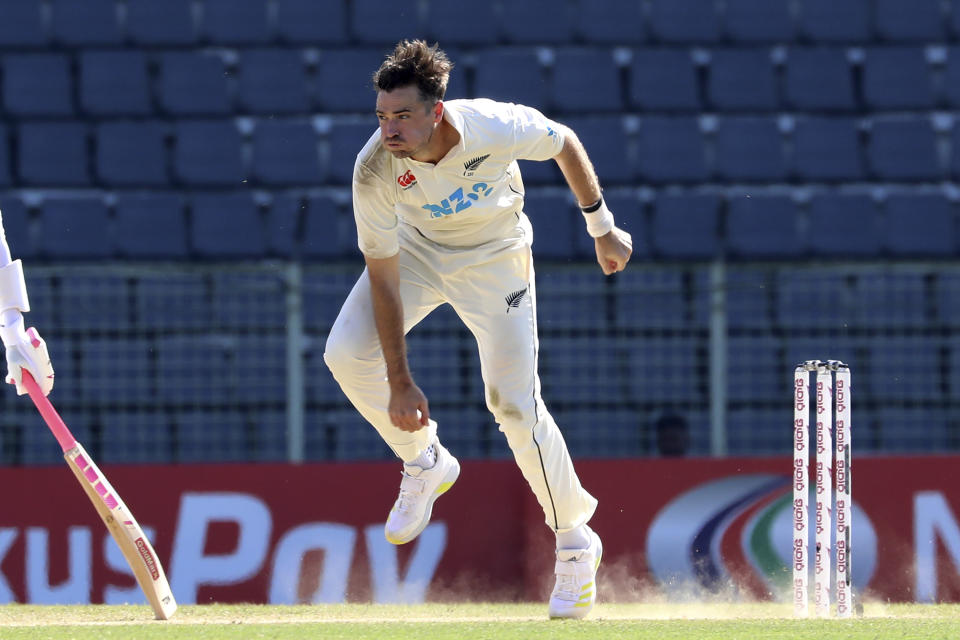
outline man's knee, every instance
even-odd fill
[[[323,355],[324,361],[334,377],[339,379],[349,372],[357,369],[365,359],[364,354],[365,349],[348,335],[332,331],[328,336]]]

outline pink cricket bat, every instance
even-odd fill
[[[66,461],[93,504],[127,561],[155,613],[156,619],[167,620],[176,612],[177,606],[163,569],[150,542],[128,508],[86,451],[75,439],[49,400],[45,397],[31,374],[23,369],[22,374],[23,383],[36,407],[61,446]]]

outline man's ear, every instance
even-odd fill
[[[435,123],[439,123],[442,120],[443,110],[444,109],[442,100],[439,100],[434,107],[434,113]]]

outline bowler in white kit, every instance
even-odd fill
[[[541,399],[537,365],[538,348],[534,272],[531,251],[534,233],[523,210],[524,190],[516,160],[556,161],[583,210],[587,232],[594,238],[598,262],[605,275],[623,270],[631,254],[631,235],[618,228],[604,203],[599,183],[581,142],[572,131],[530,107],[481,99],[443,101],[452,64],[443,51],[420,40],[400,42],[374,75],[378,129],[358,154],[353,174],[353,201],[359,244],[367,266],[343,306],[327,340],[324,359],[348,398],[404,463],[400,492],[385,524],[385,538],[397,545],[411,541],[428,525],[434,501],[454,484],[461,470],[457,459],[442,445],[425,396],[410,374],[404,335],[440,304],[449,303],[477,340],[487,404],[545,514],[546,523],[556,534],[556,583],[548,605],[551,618],[581,618],[590,611],[596,599],[596,572],[603,551],[599,536],[587,525],[598,503],[581,485],[560,431]]]

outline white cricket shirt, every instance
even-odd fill
[[[353,179],[353,201],[360,251],[372,258],[389,258],[399,252],[399,223],[411,225],[429,240],[447,247],[475,247],[492,241],[517,237],[523,204],[523,187],[516,159],[550,160],[561,151],[564,141],[562,127],[533,108],[485,99],[444,101],[444,117],[460,134],[460,142],[437,164],[419,162],[410,158],[398,159],[383,147],[378,129],[357,156]]]

